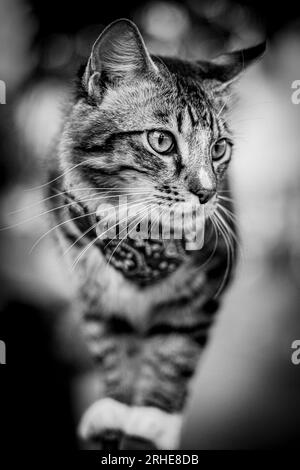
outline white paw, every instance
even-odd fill
[[[155,407],[131,407],[129,418],[125,423],[124,431],[128,435],[144,438],[152,442],[159,449],[167,450],[178,449],[179,443],[182,419],[181,415],[167,413]]]
[[[181,427],[182,417],[178,414],[171,414],[154,407],[148,407],[136,406],[130,407],[111,398],[103,398],[92,404],[84,414],[79,425],[79,436],[84,440],[105,436],[107,431],[119,431],[127,435],[135,437],[139,437],[150,441],[159,449],[167,450],[178,449]]]
[[[104,398],[99,400],[89,407],[87,411],[84,414],[80,422],[78,431],[79,433],[79,437],[86,440],[103,435],[107,431],[116,431],[123,430],[128,419],[130,408],[126,405],[110,398]]]

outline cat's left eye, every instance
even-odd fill
[[[211,150],[211,156],[214,161],[217,161],[221,159],[229,152],[231,147],[229,142],[224,138],[220,139],[212,145]]]
[[[148,142],[152,149],[158,153],[162,154],[166,154],[171,152],[173,149],[175,144],[175,140],[173,136],[170,132],[157,130],[152,130],[154,131],[149,131],[147,135]]]

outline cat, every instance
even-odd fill
[[[227,118],[232,105],[232,88],[237,77],[265,51],[265,43],[244,50],[226,53],[211,61],[188,61],[172,58],[150,56],[137,26],[129,20],[121,19],[109,25],[95,42],[86,66],[80,74],[70,112],[66,118],[58,146],[59,171],[51,183],[51,200],[59,249],[67,261],[77,293],[76,303],[82,315],[82,331],[99,372],[101,391],[99,398],[84,414],[79,427],[80,437],[87,442],[97,441],[100,447],[126,449],[136,446],[161,449],[178,449],[182,415],[198,362],[207,340],[208,332],[219,306],[220,296],[231,278],[236,259],[238,234],[227,172],[233,150],[234,138]],[[187,233],[181,239],[160,237],[156,238],[121,236],[122,209],[117,215],[118,237],[101,238],[98,227],[101,217],[98,211],[108,203],[111,211],[120,204],[120,196],[132,210],[131,219],[137,227],[149,207],[153,207],[162,229],[167,218],[165,214],[169,208],[187,212],[201,209],[205,219],[203,247],[187,250]]]

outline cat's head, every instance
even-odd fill
[[[154,57],[150,55],[136,26],[128,20],[119,20],[107,27],[96,41],[81,80],[81,89],[65,127],[61,144],[61,158],[66,187],[81,190],[75,194],[92,212],[103,202],[117,204],[119,195],[127,195],[129,204],[136,209],[136,214],[142,214],[142,210],[154,203],[161,210],[190,202],[205,208],[205,213],[209,214],[215,210],[218,194],[222,191],[224,179],[231,157],[234,142],[227,120],[233,83],[243,70],[264,52],[265,43],[249,49],[224,54],[215,60],[190,62],[177,59]],[[91,194],[102,195],[92,200]]]

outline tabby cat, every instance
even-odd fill
[[[265,44],[219,56],[216,60],[191,62],[172,58],[150,56],[136,26],[130,21],[121,19],[113,23],[104,30],[93,46],[87,65],[82,71],[70,112],[65,121],[58,148],[59,174],[51,183],[51,201],[61,209],[54,211],[60,247],[69,264],[78,294],[75,304],[80,306],[83,332],[99,373],[102,390],[98,400],[84,414],[79,427],[81,438],[88,442],[96,440],[99,446],[126,449],[141,445],[164,449],[176,449],[179,444],[181,418],[191,382],[219,303],[220,294],[228,283],[236,257],[236,232],[231,194],[226,173],[230,162],[234,139],[228,123],[228,115],[232,101],[232,83],[241,72],[264,52]],[[197,206],[204,210],[205,221],[204,244],[202,248],[187,250],[185,233],[181,238],[158,238],[122,236],[120,228],[124,212],[120,211],[115,224],[119,229],[118,236],[104,239],[97,228],[100,220],[99,209],[109,202],[112,208],[120,205],[120,197],[126,197],[126,204],[136,211],[130,217],[137,227],[149,207],[154,207],[162,228],[164,224],[164,209]]]

